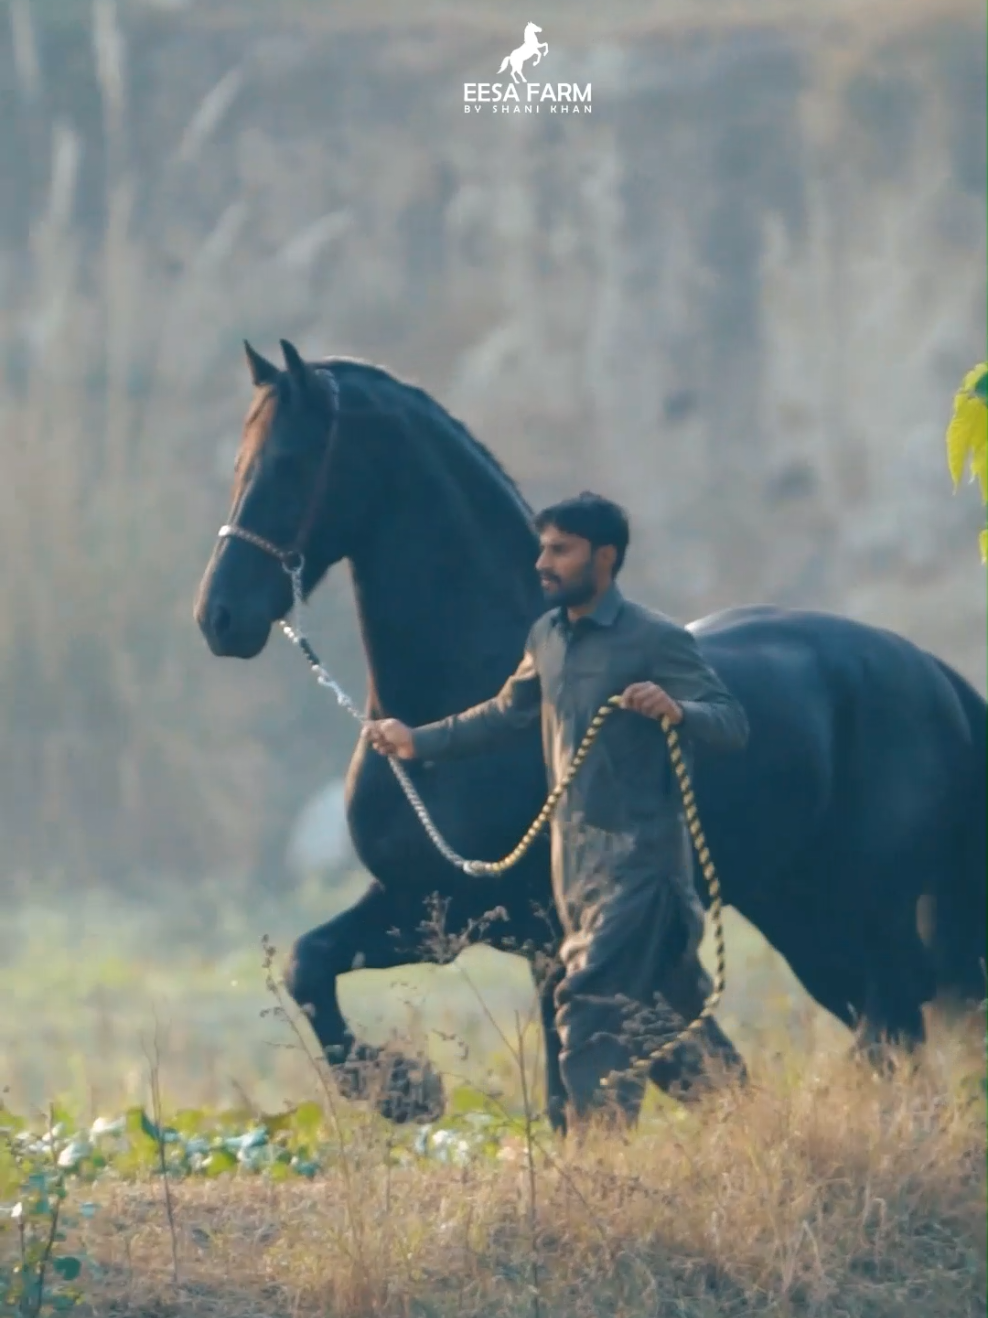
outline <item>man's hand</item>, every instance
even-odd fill
[[[629,686],[622,695],[622,707],[639,713],[647,717],[659,719],[666,715],[673,726],[682,722],[683,711],[676,701],[654,682],[639,682]]]
[[[395,718],[376,721],[370,721],[363,726],[362,735],[378,752],[386,756],[394,755],[401,759],[411,759],[415,757],[413,735],[411,729]]]

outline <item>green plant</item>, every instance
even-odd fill
[[[956,490],[969,464],[970,479],[978,481],[983,504],[988,504],[988,363],[982,362],[966,374],[954,398],[953,413],[946,435],[948,466]],[[982,562],[988,562],[988,529],[981,529],[979,539]]]
[[[74,1165],[77,1151],[72,1142],[63,1139],[64,1125],[51,1109],[45,1134],[40,1139],[27,1130],[24,1124],[0,1106],[0,1198],[12,1201],[0,1220],[0,1248],[6,1236],[6,1247],[0,1255],[0,1314],[7,1318],[34,1318],[71,1309],[79,1303],[82,1293],[77,1284],[84,1264],[78,1251],[67,1249],[68,1232],[78,1225],[78,1215],[67,1210],[67,1169]]]

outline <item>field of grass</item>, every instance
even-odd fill
[[[88,898],[11,910],[2,933],[0,1078],[4,1107],[0,1153],[0,1306],[17,1258],[46,1261],[48,1299],[94,1314],[356,1318],[425,1316],[742,1315],[974,1315],[985,1303],[985,1120],[982,1053],[941,1030],[922,1069],[882,1081],[846,1062],[847,1033],[807,1001],[784,965],[745,923],[728,911],[728,993],[720,1018],[745,1051],[755,1080],[750,1093],[727,1093],[687,1112],[652,1091],[639,1129],[631,1138],[593,1139],[578,1149],[553,1137],[539,1115],[539,1032],[531,1023],[531,989],[521,963],[477,948],[452,966],[351,974],[340,991],[345,1014],[374,1043],[396,1034],[425,1047],[446,1076],[446,1117],[432,1127],[391,1128],[362,1105],[345,1102],[313,1058],[306,1023],[279,1015],[262,966],[260,936],[267,932],[283,950],[290,936],[344,904],[361,885],[355,875],[327,894],[314,889],[280,912],[207,889],[189,909]]]

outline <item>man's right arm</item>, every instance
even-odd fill
[[[496,696],[463,712],[413,729],[412,736],[416,758],[431,760],[447,759],[470,755],[499,745],[516,733],[527,728],[539,718],[541,706],[541,686],[530,637],[520,664]]]

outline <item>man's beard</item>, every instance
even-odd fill
[[[548,607],[560,607],[575,608],[587,603],[595,594],[595,586],[591,567],[589,563],[584,573],[578,578],[566,585],[562,584],[558,579],[543,580],[542,585],[544,599]]]

